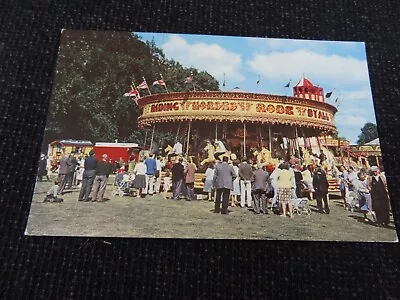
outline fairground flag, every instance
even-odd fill
[[[184,83],[187,83],[185,84],[193,82],[194,78],[193,77],[193,72],[191,72],[190,76],[189,76],[186,78]]]
[[[139,92],[135,89],[131,89],[129,92],[125,93],[124,92],[124,96],[138,97],[139,96]]]
[[[337,103],[338,103],[339,97],[337,97],[334,102]]]
[[[290,87],[291,80],[283,87],[288,88]]]
[[[138,88],[141,89],[148,89],[148,86],[146,81],[145,80],[140,84],[139,83]]]
[[[260,83],[260,79],[257,79],[256,84],[258,85]]]
[[[154,81],[152,85],[154,86],[155,85],[159,85],[166,86],[166,85],[163,79],[158,80]]]
[[[326,93],[325,97],[328,98],[330,98],[333,92],[333,91]]]

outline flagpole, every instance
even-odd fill
[[[151,95],[151,92],[149,88],[146,80],[144,76],[143,79],[146,84],[146,85],[149,95]]]
[[[191,72],[191,75],[193,87],[194,93],[196,91],[194,79],[193,72]]]
[[[161,73],[160,76],[164,83],[164,87],[167,93],[169,93],[165,82],[163,78],[163,76]]]

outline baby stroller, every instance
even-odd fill
[[[292,199],[293,211],[293,212],[299,214],[297,215],[307,214],[305,215],[309,215],[311,214],[311,210],[308,206],[308,198],[294,198],[296,199]]]
[[[355,208],[357,207],[358,201],[358,194],[354,191],[349,191],[349,190],[346,186],[345,198],[346,196],[346,210],[349,211],[354,212]]]
[[[121,197],[134,194],[131,188],[131,182],[129,174],[125,174],[121,173],[116,175],[114,185],[118,188],[112,192],[112,195],[115,196],[117,195]]]

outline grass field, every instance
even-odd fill
[[[348,241],[396,241],[397,237],[394,225],[392,220],[389,228],[376,227],[371,223],[365,222],[361,214],[357,212],[352,213],[344,210],[342,201],[332,195],[330,201],[331,215],[316,213],[316,201],[310,201],[310,207],[313,211],[311,215],[296,215],[292,218],[284,218],[271,213],[267,215],[255,215],[252,211],[238,207],[229,207],[230,213],[226,215],[212,213],[214,203],[205,200],[195,201],[176,201],[163,199],[161,195],[149,196],[142,198],[112,196],[111,192],[116,188],[111,184],[108,185],[105,197],[110,199],[103,203],[77,202],[79,189],[75,189],[63,195],[64,203],[42,203],[43,199],[51,183],[47,182],[39,182],[36,186],[26,231],[27,235],[78,236],[114,237],[194,238],[235,239],[319,240]]]

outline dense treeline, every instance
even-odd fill
[[[151,86],[152,82],[160,78],[159,73],[163,75],[169,91],[187,91],[194,88],[192,84],[185,84],[185,78],[193,72],[195,79],[196,90],[219,90],[219,84],[209,73],[192,68],[185,68],[176,61],[166,58],[162,50],[156,46],[154,42],[144,42],[137,35],[126,32],[86,31],[65,30],[61,37],[61,43],[51,104],[45,135],[44,146],[52,140],[65,138],[86,139],[93,141],[113,141],[117,139],[122,142],[136,142],[143,143],[146,130],[138,129],[136,120],[139,115],[139,108],[130,97],[123,97],[124,92],[129,92],[132,80],[137,85],[142,82],[142,77],[145,77],[152,93],[166,92],[162,86]],[[148,93],[142,90],[142,95]]]

